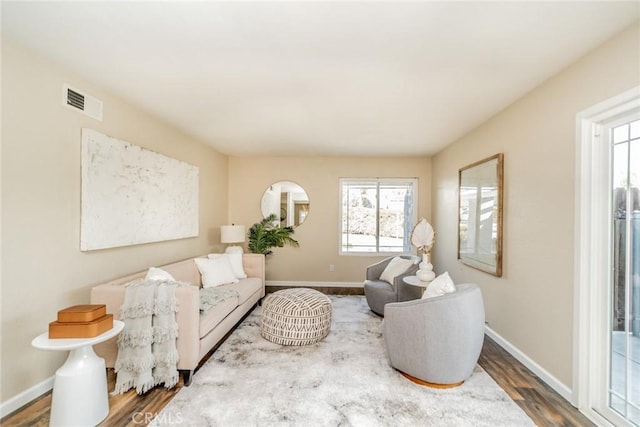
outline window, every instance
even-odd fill
[[[413,251],[410,241],[410,234],[416,221],[417,191],[417,179],[413,178],[396,179],[390,178],[367,178],[363,179],[340,179],[341,196],[340,225],[340,254],[364,254],[368,255],[398,253],[409,253]]]

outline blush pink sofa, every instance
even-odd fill
[[[178,368],[183,375],[184,384],[188,386],[191,382],[192,375],[201,360],[265,295],[265,257],[261,254],[243,254],[243,268],[248,277],[236,283],[222,286],[236,289],[240,295],[237,300],[226,300],[200,315],[199,290],[202,286],[200,273],[193,258],[159,267],[172,275],[177,281],[190,283],[194,286],[180,287],[176,288],[176,296],[179,307],[176,317],[179,330],[177,345],[179,356]],[[106,304],[107,312],[114,314],[114,319],[120,319],[120,309],[124,300],[124,284],[145,277],[147,270],[92,287],[91,293],[91,304]],[[96,353],[105,359],[106,367],[113,367],[117,356],[117,340],[113,339],[94,346]]]

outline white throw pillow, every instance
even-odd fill
[[[221,257],[228,257],[232,270],[236,278],[239,279],[248,278],[243,268],[242,260],[243,252],[230,252],[232,253],[216,254],[209,254],[208,257],[209,259],[213,259]]]
[[[379,279],[389,282],[387,283],[393,283],[394,278],[401,274],[405,272],[413,265],[413,261],[409,259],[405,259],[398,257],[394,257],[387,265],[384,270]]]
[[[202,277],[202,283],[204,288],[220,286],[221,285],[233,283],[237,283],[238,281],[232,270],[228,257],[220,257],[215,259],[195,258],[195,261]]]
[[[166,280],[171,281],[175,281],[175,280],[171,274],[162,269],[154,267],[150,267],[145,277],[145,279],[150,280],[159,280],[163,281]]]
[[[447,271],[445,272],[435,278],[427,287],[422,297],[424,299],[436,297],[457,291],[456,290],[455,286]]]

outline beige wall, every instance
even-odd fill
[[[34,349],[29,345],[33,338],[46,330],[48,322],[55,319],[57,310],[70,305],[88,302],[90,285],[146,268],[204,253],[219,244],[219,226],[227,221],[227,158],[73,74],[11,43],[5,38],[2,42],[2,299],[1,400],[4,401],[53,375],[66,356],[63,352],[47,352]],[[194,238],[83,253],[79,251],[80,197],[80,130],[87,127],[197,166],[200,174],[200,236]],[[104,100],[104,121],[99,122],[61,105],[62,86],[65,82]]]
[[[267,259],[267,281],[354,282],[363,283],[365,266],[382,258],[365,256],[338,256],[339,178],[358,177],[418,177],[418,217],[422,216],[431,219],[431,161],[429,157],[406,158],[282,158],[243,158],[229,157],[229,220],[237,224],[244,224],[248,228],[262,218],[260,207],[261,197],[268,186],[278,181],[292,181],[305,188],[310,200],[310,211],[304,223],[297,228],[293,237],[299,241],[300,248],[275,248],[274,254]],[[335,272],[329,272],[329,264],[335,265]]]
[[[456,282],[476,282],[482,287],[486,308],[486,318],[491,328],[520,350],[570,389],[572,384],[573,332],[574,177],[575,115],[588,107],[640,84],[640,31],[638,24],[619,35],[532,91],[526,96],[463,138],[433,157],[433,209],[437,240],[435,248],[434,265],[439,272],[448,270]],[[504,249],[503,278],[497,278],[463,265],[456,259],[457,205],[457,172],[460,167],[499,152],[505,154]]]

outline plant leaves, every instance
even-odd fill
[[[435,242],[435,232],[432,226],[425,218],[421,218],[415,226],[412,232],[410,240],[413,246],[424,253],[429,253],[433,246]]]
[[[280,227],[274,224],[278,217],[274,214],[272,214],[252,226],[249,231],[248,248],[250,252],[264,254],[265,256],[273,253],[271,247],[282,247],[286,245],[290,245],[295,247],[299,247],[299,242],[291,237],[294,232],[293,227]]]

